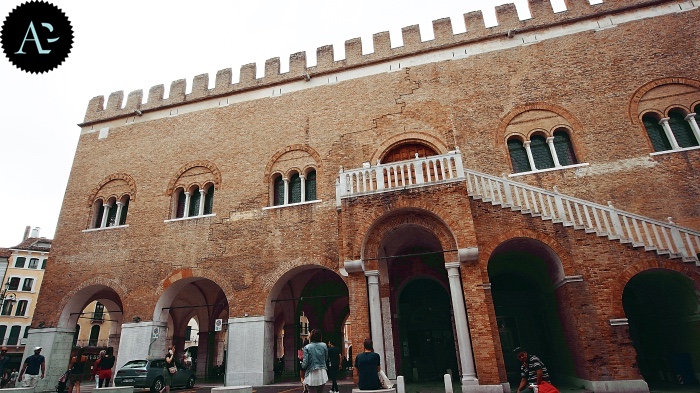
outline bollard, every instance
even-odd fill
[[[402,376],[397,376],[397,381],[396,385],[397,393],[404,393],[406,392],[405,387],[404,377]]]
[[[444,376],[445,392],[448,393],[453,393],[453,388],[451,376],[450,374],[445,374]]]

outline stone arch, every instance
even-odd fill
[[[87,299],[103,296],[112,301],[111,307],[118,306],[123,308],[121,300],[125,298],[129,290],[119,280],[101,277],[95,277],[79,283],[77,286],[73,286],[70,290],[59,302],[56,309],[59,314],[58,317],[57,327],[66,328],[71,328],[77,321],[78,315],[84,306],[88,303]],[[111,305],[105,304],[109,311],[115,311],[109,309]]]
[[[233,292],[233,286],[220,275],[208,269],[192,268],[179,269],[174,271],[163,280],[154,293],[159,297],[154,308],[153,321],[167,321],[167,311],[164,311],[164,307],[170,305],[184,287],[192,283],[202,279],[208,280],[212,282],[220,288],[226,298],[230,311],[233,307],[233,298],[231,295]]]
[[[389,233],[401,226],[408,225],[413,225],[423,229],[434,235],[445,252],[444,255],[446,261],[458,261],[458,243],[453,233],[445,221],[432,212],[426,210],[414,208],[400,208],[385,214],[372,221],[372,225],[365,231],[365,236],[358,245],[361,252],[361,258],[364,260],[373,260],[379,258],[379,246]]]
[[[568,125],[575,130],[581,130],[583,126],[576,116],[566,109],[558,105],[542,102],[533,102],[517,106],[510,111],[508,113],[501,121],[496,129],[494,136],[496,146],[504,146],[506,139],[512,135],[512,133],[507,133],[507,128],[516,117],[526,112],[538,110],[551,112],[562,117],[569,123]],[[561,123],[557,127],[562,127]],[[556,127],[550,130],[553,131]]]
[[[564,247],[552,236],[539,232],[526,229],[519,229],[504,232],[490,238],[484,245],[480,245],[479,259],[479,263],[482,268],[484,283],[490,282],[488,274],[488,264],[496,249],[503,244],[510,240],[517,239],[529,239],[537,241],[549,248],[557,256],[559,265],[556,272],[549,275],[556,278],[553,282],[555,285],[557,279],[559,280],[568,275],[572,275],[576,272],[573,267],[573,259],[569,250]]]
[[[298,275],[307,271],[317,269],[323,269],[338,275],[337,269],[321,264],[317,264],[309,264],[290,266],[288,265],[281,269],[279,268],[275,270],[274,274],[268,274],[266,278],[263,281],[263,288],[267,290],[267,294],[264,309],[264,316],[267,318],[274,318],[274,300],[278,297],[282,290],[289,280]],[[341,279],[343,278],[339,275]]]
[[[288,153],[295,151],[299,151],[304,152],[309,155],[312,159],[317,170],[321,167],[321,157],[314,149],[307,145],[299,144],[293,144],[295,145],[290,145],[281,150],[278,151],[271,157],[266,166],[264,174],[264,181],[267,185],[270,181],[272,174],[278,171],[274,167],[275,163],[279,160],[279,158]],[[287,173],[287,170],[283,170],[279,173]],[[305,167],[309,165],[305,165]]]
[[[643,128],[643,124],[641,118],[644,113],[640,113],[640,103],[648,93],[657,88],[667,85],[671,85],[675,84],[680,85],[685,85],[696,89],[700,95],[700,80],[681,77],[669,77],[665,78],[661,78],[650,82],[638,88],[630,99],[628,116],[630,117],[631,124],[635,124]],[[692,108],[692,102],[697,102],[697,98],[686,103]],[[642,110],[642,112],[647,112],[646,110]]]
[[[382,157],[383,157],[396,146],[407,143],[417,143],[426,145],[435,151],[439,154],[445,154],[450,150],[446,143],[433,135],[422,132],[413,131],[411,132],[403,133],[392,137],[383,142],[375,149],[374,153],[370,158],[369,162],[373,165]]]
[[[696,270],[694,265],[690,266],[682,264],[678,261],[670,261],[667,263],[660,264],[657,258],[651,256],[642,260],[636,260],[636,263],[621,271],[613,282],[614,283],[610,294],[610,302],[613,315],[609,318],[619,318],[625,315],[622,300],[623,293],[627,284],[634,276],[647,270],[662,269],[674,271],[684,275],[694,282],[696,289],[700,290],[700,273]]]
[[[221,173],[217,166],[213,162],[206,160],[199,160],[190,162],[183,165],[171,179],[166,190],[166,195],[171,196],[175,190],[177,186],[179,186],[178,182],[183,174],[188,171],[192,169],[197,167],[201,167],[205,168],[212,174],[213,178],[213,182],[215,186],[215,189],[220,189],[222,180]],[[186,188],[190,185],[184,185]]]
[[[128,193],[130,198],[132,201],[136,199],[136,184],[134,180],[130,175],[123,173],[115,173],[105,178],[91,191],[87,201],[88,208],[91,208],[95,200],[101,197],[105,200],[111,196],[115,196],[119,200],[123,195]],[[119,182],[120,180],[126,183],[127,192],[122,192],[118,195],[111,193],[107,195],[101,195],[100,192],[107,184],[114,181]]]

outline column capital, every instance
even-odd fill
[[[445,264],[445,268],[448,269],[448,270],[457,268],[457,270],[460,266],[460,262],[448,262],[446,263]]]
[[[379,277],[379,271],[377,270],[372,270],[370,271],[365,271],[365,276],[370,277]]]
[[[549,144],[554,142],[554,137],[552,136],[546,138],[546,143],[548,143]]]
[[[478,260],[479,255],[479,251],[478,247],[468,247],[466,248],[462,248],[458,249],[459,262],[476,261]]]
[[[696,115],[696,113],[690,113],[684,117],[684,120],[687,121],[691,119],[694,119]]]
[[[201,189],[200,187],[199,192],[201,195],[206,195],[206,189],[202,188]]]
[[[528,147],[530,147],[531,143],[531,142],[532,141],[528,140],[523,142],[523,146],[527,148]]]
[[[351,273],[357,273],[364,272],[365,268],[364,261],[360,259],[358,260],[348,260],[344,261],[344,268],[346,272]]]
[[[658,124],[662,124],[666,123],[667,124],[670,119],[669,117],[665,117],[660,119]]]

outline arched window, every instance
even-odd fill
[[[305,187],[305,201],[311,201],[316,200],[316,170],[311,170],[306,174]]]
[[[4,344],[5,337],[7,330],[7,326],[5,325],[0,325],[0,345],[3,344]]]
[[[660,119],[658,115],[651,113],[647,113],[642,118],[646,130],[655,152],[662,151],[671,150],[671,145],[661,124],[660,123]]]
[[[181,218],[185,217],[185,212],[186,196],[184,190],[185,189],[180,188],[175,192],[176,196],[176,203],[175,218]]]
[[[90,338],[89,336],[88,346],[93,346],[91,347],[97,346],[98,340],[99,339],[100,327],[99,325],[93,325],[90,332]]]
[[[200,188],[196,186],[190,189],[190,193],[189,210],[188,217],[193,217],[201,215],[200,208],[200,203],[202,199],[199,189]]]
[[[12,327],[7,341],[7,345],[17,345],[19,340],[19,338],[21,331],[21,326],[16,325]]]
[[[214,185],[210,184],[206,189],[204,208],[204,214],[212,214],[213,210],[214,190]]]
[[[526,150],[521,140],[514,137],[510,137],[507,142],[509,153],[514,173],[527,172],[532,170],[528,159]]]
[[[690,124],[686,119],[686,114],[682,111],[678,109],[674,109],[669,112],[669,125],[678,144],[682,148],[696,146],[698,146],[698,142],[694,135]]]
[[[301,202],[301,190],[302,188],[301,183],[301,179],[299,174],[295,172],[291,176],[289,182],[289,194],[288,199],[289,203],[297,203]]]
[[[573,165],[578,163],[569,134],[563,129],[557,129],[554,133],[554,141],[553,141],[558,160],[560,165],[564,166]]]
[[[548,145],[546,140],[544,136],[539,135],[535,135],[531,137],[531,150],[536,169],[540,170],[555,167],[554,162]]]
[[[25,316],[27,311],[28,301],[26,300],[20,300],[19,302],[18,300],[18,305],[15,314],[15,316]]]
[[[126,219],[130,197],[124,194],[118,202],[115,197],[109,198],[106,203],[101,199],[97,199],[93,205],[93,213],[92,228],[104,228],[117,226],[126,224]]]
[[[277,174],[274,178],[273,182],[274,184],[273,199],[273,206],[279,206],[285,204],[284,197],[284,191],[285,193],[284,185],[284,181],[281,175]]]

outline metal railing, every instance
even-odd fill
[[[700,249],[700,232],[678,226],[669,219],[668,223],[624,211],[614,208],[610,202],[606,206],[561,194],[557,192],[551,192],[506,179],[469,170],[465,170],[468,193],[472,197],[537,216],[543,219],[561,223],[566,226],[570,226],[613,239],[617,239],[624,243],[630,243],[636,247],[643,247],[647,250],[655,250],[660,254],[669,254],[675,257],[681,256],[686,261],[698,260],[697,253]]]
[[[415,159],[371,166],[368,162],[361,168],[346,170],[341,167],[336,185],[336,202],[339,207],[341,199],[354,196],[377,193],[441,183],[464,180],[464,172],[461,154],[458,149],[445,154],[421,158],[416,155]]]

